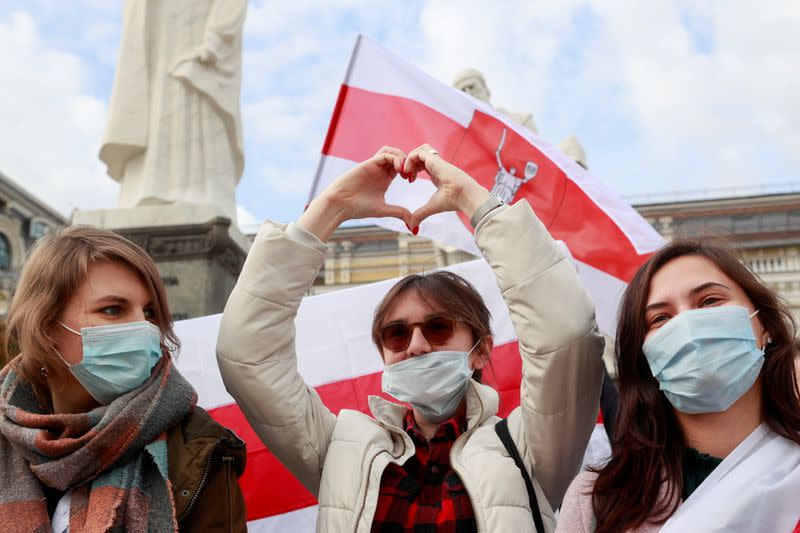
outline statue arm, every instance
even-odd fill
[[[209,13],[206,25],[205,38],[200,56],[200,60],[205,63],[217,63],[218,59],[226,55],[237,39],[241,37],[247,10],[247,0],[215,0]]]
[[[496,151],[496,157],[498,165],[500,169],[504,169],[501,159],[501,153],[506,137],[507,130],[504,127],[501,137],[500,143]]]

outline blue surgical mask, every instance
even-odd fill
[[[758,349],[750,318],[756,314],[750,314],[747,308],[736,306],[720,306],[684,311],[670,320],[654,333],[644,344],[642,349],[654,377],[659,381],[661,390],[676,409],[689,414],[721,412],[726,410],[752,387],[758,377],[764,358],[763,349]]]
[[[468,352],[460,351],[438,351],[418,356],[411,357],[405,360],[385,367],[382,377],[382,391],[401,401],[408,402],[415,408],[430,422],[439,423],[451,417],[458,408],[466,392],[473,370],[469,368],[468,357],[477,344]]]
[[[161,333],[159,327],[147,321],[81,328],[79,332],[62,323],[63,328],[82,337],[83,359],[79,363],[71,365],[65,361],[71,372],[93,398],[103,405],[108,405],[116,399],[142,385],[150,375],[153,368],[162,356],[161,347]]]

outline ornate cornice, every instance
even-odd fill
[[[214,259],[234,276],[239,276],[247,254],[229,235],[230,219],[219,216],[206,223],[200,224],[164,226],[137,228],[127,228],[113,230],[143,248],[155,260],[208,259]]]

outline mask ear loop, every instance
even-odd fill
[[[62,322],[59,321],[59,324],[67,330],[72,333],[82,337],[81,333],[71,328]],[[54,349],[55,352],[63,363],[69,370],[73,366],[66,361],[60,353],[59,351]]]
[[[68,326],[62,322],[59,321],[59,324],[67,330],[79,336],[83,336],[82,335],[80,332],[73,329]]]
[[[472,352],[483,340],[482,337],[481,339],[479,339],[467,353],[468,357]]]
[[[765,352],[767,345],[771,344],[773,339],[769,336],[768,336],[765,344],[763,347],[759,348],[760,351]],[[747,317],[751,319],[758,314],[760,310],[758,309],[757,309]]]
[[[475,349],[484,339],[482,337],[481,340],[480,338],[467,353],[467,358],[468,360],[469,356]],[[475,369],[474,368],[472,370],[471,368],[473,375],[475,371]],[[488,357],[487,360],[488,362]]]

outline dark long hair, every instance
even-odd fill
[[[666,520],[675,510],[680,501],[683,482],[683,461],[685,441],[672,407],[659,388],[642,351],[646,334],[645,309],[653,275],[669,261],[684,256],[699,256],[708,259],[743,289],[759,313],[759,317],[772,339],[765,352],[765,360],[761,372],[763,417],[770,429],[782,436],[800,444],[800,395],[794,363],[796,325],[792,314],[778,296],[745,267],[732,250],[715,241],[697,239],[677,241],[662,248],[638,270],[623,295],[619,311],[615,350],[620,392],[620,407],[610,462],[598,472],[592,497],[597,533],[623,531],[639,527],[649,519]],[[666,498],[659,497],[663,482],[668,484]]]

